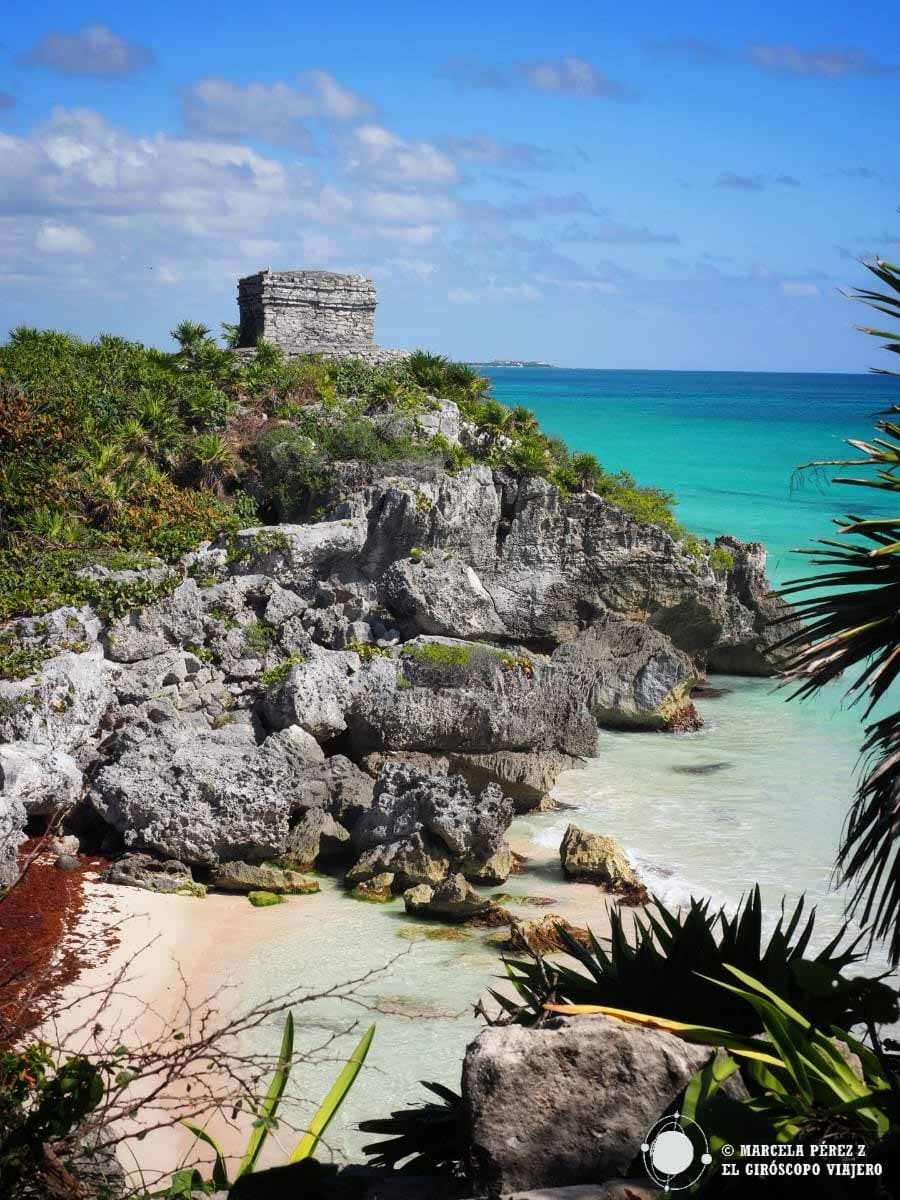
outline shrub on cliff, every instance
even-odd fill
[[[171,333],[178,349],[169,353],[105,334],[90,343],[64,333],[19,327],[0,349],[0,620],[65,603],[93,602],[97,587],[75,577],[78,568],[128,551],[156,555],[170,563],[205,538],[257,519],[308,519],[337,499],[344,486],[358,486],[379,464],[397,473],[423,460],[451,470],[476,462],[549,479],[565,494],[592,488],[636,517],[680,535],[667,493],[639,486],[626,473],[606,473],[590,454],[571,454],[562,441],[544,436],[527,407],[508,408],[489,397],[490,382],[468,366],[417,350],[405,361],[376,367],[354,358],[335,363],[313,354],[287,361],[277,347],[261,342],[250,362],[214,342],[205,326],[184,320]],[[473,436],[465,448],[420,434],[415,417],[434,403],[432,396],[455,401]]]

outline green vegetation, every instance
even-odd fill
[[[351,641],[346,645],[345,650],[356,653],[364,664],[368,663],[379,657],[390,657],[390,649],[373,643],[362,643],[355,641]]]
[[[792,602],[804,625],[781,642],[790,653],[784,676],[797,686],[791,698],[812,696],[835,679],[848,679],[847,698],[862,705],[864,723],[886,696],[900,673],[900,634],[896,617],[900,592],[900,514],[868,518],[852,513],[835,521],[839,537],[820,539],[815,547],[802,550],[822,572],[790,582],[779,594]],[[841,881],[853,888],[850,911],[871,928],[871,938],[885,939],[891,964],[900,963],[900,840],[897,835],[897,794],[900,787],[900,711],[894,709],[865,725],[862,752],[865,768],[843,830],[837,865]],[[805,464],[809,467],[849,466],[868,469],[862,478],[839,476],[833,482],[880,491],[896,498],[900,492],[900,423],[896,420],[900,404],[890,404],[876,427],[881,436],[868,441],[847,440],[860,457]],[[854,298],[896,320],[900,320],[900,266],[877,259],[865,265],[887,291],[856,289]],[[864,328],[862,332],[887,340],[884,349],[900,354],[900,329]]]
[[[241,1176],[253,1172],[269,1132],[278,1128],[277,1113],[286,1088],[294,1058],[294,1026],[292,1013],[287,1014],[278,1062],[266,1095],[256,1110],[252,1130],[244,1153],[233,1179],[229,1179],[227,1158],[219,1144],[207,1131],[189,1122],[183,1122],[195,1136],[213,1149],[215,1156],[211,1180],[207,1183],[195,1168],[184,1173],[188,1175],[186,1195],[194,1188],[198,1191],[229,1190]],[[363,1035],[326,1097],[310,1121],[307,1131],[289,1156],[288,1163],[297,1163],[311,1158],[328,1126],[349,1092],[366,1058],[375,1030],[374,1024]],[[183,1194],[174,1190],[176,1179],[168,1194],[172,1196]]]
[[[262,621],[254,621],[244,627],[243,638],[246,649],[253,654],[263,656],[270,650],[275,640],[276,631],[269,625]]]
[[[95,1063],[82,1056],[74,1056],[57,1065],[46,1044],[36,1043],[19,1050],[0,1050],[0,1194],[11,1196],[17,1194],[19,1184],[30,1176],[41,1158],[45,1144],[65,1137],[78,1127],[100,1104],[106,1091],[105,1082],[111,1071],[122,1072],[123,1063]]]
[[[489,676],[495,673],[497,668],[507,672],[518,670],[530,678],[534,673],[534,661],[526,652],[513,652],[479,643],[450,644],[440,643],[413,643],[401,647],[402,658],[436,682],[452,683],[457,680],[464,682],[472,672]]]
[[[287,676],[292,668],[306,661],[305,655],[295,654],[286,658],[263,672],[260,677],[260,683],[265,688],[272,687],[282,682]]]
[[[265,907],[277,905],[285,902],[285,896],[267,891],[250,891],[247,895],[248,902],[255,907]]]
[[[403,657],[421,665],[439,667],[457,667],[469,665],[475,655],[480,648],[476,645],[464,644],[455,645],[439,643],[421,643],[404,647],[402,651]]]
[[[731,1030],[668,1020],[642,1012],[627,1012],[604,1005],[548,1005],[549,1010],[567,1015],[614,1014],[618,1019],[649,1028],[662,1029],[687,1041],[724,1050],[727,1054],[713,1059],[691,1079],[681,1109],[682,1116],[700,1122],[710,1139],[710,1148],[717,1152],[725,1145],[785,1143],[834,1138],[840,1132],[841,1142],[871,1146],[897,1128],[899,1094],[893,1069],[886,1060],[836,1024],[823,1028],[748,973],[726,964],[727,980],[711,981],[752,1012],[752,1022],[762,1033],[751,1037]],[[721,1085],[739,1069],[749,1094],[743,1101],[721,1093]],[[836,1042],[842,1042],[860,1059],[861,1079]],[[705,1180],[699,1194],[719,1194],[714,1173]]]
[[[624,922],[620,910],[611,910],[611,930],[608,948],[591,935],[591,950],[585,948],[559,927],[560,939],[584,970],[539,959],[507,962],[507,971],[524,1006],[494,991],[494,998],[520,1023],[531,1024],[542,1016],[544,1002],[551,995],[578,1004],[602,1004],[625,1010],[651,1011],[662,1017],[730,1028],[749,1035],[759,1030],[752,1010],[713,984],[722,980],[726,964],[739,967],[762,981],[821,1025],[892,1022],[898,1018],[897,994],[884,983],[864,976],[846,978],[843,972],[861,959],[853,942],[846,944],[846,927],[817,955],[806,957],[814,929],[814,910],[801,925],[805,905],[801,899],[788,917],[784,910],[769,940],[764,944],[762,904],[758,886],[730,917],[724,909],[711,910],[709,901],[692,899],[688,909],[669,910],[656,898],[643,916]]]
[[[262,342],[249,364],[217,345],[204,326],[184,321],[172,333],[178,349],[169,353],[105,334],[90,343],[62,333],[18,327],[0,349],[0,619],[70,604],[93,603],[103,614],[118,616],[165,593],[166,585],[75,578],[79,568],[99,562],[114,570],[141,569],[155,560],[172,563],[201,540],[262,521],[314,518],[375,467],[430,461],[454,471],[474,462],[544,476],[568,495],[589,487],[641,520],[659,523],[677,537],[682,536],[671,512],[672,497],[656,489],[639,487],[627,473],[606,473],[591,455],[571,454],[561,441],[544,436],[527,408],[506,408],[489,396],[489,382],[470,367],[419,351],[403,362],[375,368],[355,359],[333,363],[313,354],[287,362],[277,348]],[[415,417],[434,405],[433,396],[455,401],[475,433],[469,450],[418,433]],[[429,497],[417,492],[416,509],[427,513]]]
[[[438,1083],[421,1081],[423,1087],[436,1096],[441,1103],[431,1101],[390,1112],[390,1117],[360,1122],[359,1127],[362,1132],[383,1135],[384,1139],[364,1146],[363,1151],[371,1160],[372,1166],[394,1169],[399,1167],[404,1174],[458,1176],[467,1150],[461,1096]]]

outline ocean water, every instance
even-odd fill
[[[789,703],[770,681],[716,677],[723,695],[699,701],[704,729],[685,735],[601,733],[596,759],[561,778],[555,794],[578,810],[519,818],[510,833],[530,858],[526,873],[513,879],[509,891],[553,896],[553,910],[600,929],[595,892],[561,882],[557,849],[568,820],[620,839],[657,895],[677,904],[696,894],[730,906],[758,880],[774,914],[782,896],[805,897],[818,908],[818,942],[823,945],[841,922],[846,898],[830,884],[833,859],[854,782],[860,735],[858,713],[844,707],[838,687],[809,703]],[[593,452],[607,469],[627,468],[640,480],[676,493],[681,523],[705,537],[727,532],[768,545],[771,577],[777,584],[810,568],[790,550],[828,532],[830,521],[848,508],[867,515],[885,504],[876,494],[828,485],[826,473],[792,480],[797,464],[842,456],[842,439],[869,434],[873,416],[895,398],[896,384],[879,377],[505,369],[491,373],[498,399],[532,408],[547,431],[565,438],[572,447]],[[354,902],[325,880],[323,896],[260,912],[260,943],[244,967],[247,998],[258,999],[299,984],[316,991],[389,964],[386,971],[360,985],[362,1006],[327,998],[297,1012],[302,1034],[311,1045],[352,1019],[378,1025],[368,1065],[328,1136],[335,1156],[355,1155],[368,1139],[355,1123],[425,1097],[417,1080],[437,1080],[455,1088],[466,1043],[479,1031],[471,1006],[498,977],[498,953],[478,934],[460,942],[404,939],[410,931],[399,902],[384,907]],[[296,1096],[322,1096],[338,1067],[334,1062],[309,1068],[293,1087]],[[277,1048],[278,1029],[265,1027],[256,1034],[259,1047]],[[353,1041],[344,1041],[330,1055],[347,1053]],[[522,907],[522,917],[545,911]],[[882,966],[876,950],[870,969]]]

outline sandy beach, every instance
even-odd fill
[[[105,884],[95,872],[85,876],[83,906],[71,936],[97,949],[97,958],[57,998],[42,1033],[63,1052],[109,1052],[119,1046],[176,1050],[209,1028],[268,1000],[272,993],[322,986],[311,972],[313,958],[324,953],[329,963],[329,983],[363,973],[367,963],[350,946],[371,943],[378,968],[405,946],[414,956],[368,989],[367,1000],[374,1014],[350,1019],[375,1020],[379,1031],[371,1067],[378,1075],[379,1044],[384,1054],[392,1022],[429,1012],[427,985],[442,995],[445,985],[437,982],[446,969],[463,970],[470,1003],[498,981],[499,956],[478,933],[462,944],[408,941],[417,926],[404,917],[399,904],[386,908],[350,901],[336,883],[322,879],[323,894],[296,898],[270,909],[254,909],[243,896],[215,894],[199,899]],[[243,1152],[251,1121],[248,1113],[209,1115],[207,1098],[211,1087],[235,1096],[233,1083],[218,1063],[208,1059],[199,1067],[167,1079],[157,1095],[161,1077],[139,1078],[130,1093],[143,1104],[137,1123],[126,1121],[119,1128],[135,1133],[147,1129],[140,1141],[131,1136],[117,1151],[123,1166],[149,1185],[158,1181],[163,1163],[169,1173],[179,1165],[211,1162],[212,1152],[172,1119],[175,1111],[208,1129],[235,1160]],[[557,878],[550,887],[562,916],[588,922],[599,936],[608,932],[608,901],[591,885],[566,883],[561,890]],[[524,837],[512,839],[516,849],[529,855],[528,888],[522,875],[510,880],[517,892],[542,890],[558,870],[553,856]],[[257,1027],[227,1043],[239,1054],[269,1056],[276,1054],[284,1015],[273,1013]],[[290,1147],[271,1136],[261,1163],[280,1162]],[[339,1067],[329,1065],[312,1090],[323,1093]],[[286,1097],[284,1116],[302,1124],[302,1113]],[[272,1063],[254,1060],[266,1086]],[[549,910],[522,909],[523,920],[544,917]],[[459,1033],[459,1062],[467,1040],[478,1030],[473,1024],[471,1033]],[[309,1064],[297,1067],[298,1080],[310,1081]],[[445,965],[428,966],[434,952],[447,956]],[[285,972],[284,962],[293,959],[297,970]],[[348,1053],[352,1040],[331,1055]],[[306,1020],[297,1002],[294,1019]],[[453,1008],[438,1011],[442,1017],[453,1017]]]
[[[243,896],[211,895],[204,899],[151,893],[138,889],[110,886],[95,876],[86,880],[84,907],[74,930],[75,937],[87,934],[98,949],[113,943],[112,948],[101,952],[102,962],[88,967],[63,992],[41,1032],[51,1044],[65,1052],[107,1052],[115,1046],[173,1048],[175,1037],[197,1038],[209,1019],[224,1020],[240,1010],[241,1001],[232,970],[261,932],[257,913]],[[191,1162],[210,1159],[209,1151],[178,1125],[148,1131],[141,1140],[129,1139],[118,1155],[126,1169],[138,1168],[149,1183],[164,1163],[169,1169],[189,1153]],[[172,1078],[139,1123],[151,1126],[167,1118],[166,1111],[173,1100],[184,1104],[183,1117],[192,1115],[186,1081]],[[229,1154],[243,1148],[242,1135],[224,1120],[213,1120],[209,1126]],[[137,1087],[137,1094],[153,1091],[159,1082],[156,1077]],[[201,1097],[194,1115],[200,1124],[207,1124]],[[287,917],[287,904],[275,916]],[[204,1067],[207,1083],[213,1077]]]

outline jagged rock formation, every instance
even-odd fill
[[[311,270],[273,271],[267,269],[239,280],[239,348],[254,348],[260,338],[277,345],[290,357],[306,353],[320,353],[332,358],[355,357],[374,364],[392,361],[405,356],[406,352],[381,348],[374,344],[374,317],[376,305],[376,290],[372,281],[360,275]]]
[[[504,818],[542,803],[559,773],[595,752],[598,724],[657,730],[691,722],[690,690],[708,668],[770,673],[775,602],[768,598],[762,547],[720,538],[734,562],[727,571],[589,491],[565,497],[542,478],[476,465],[451,474],[431,465],[354,484],[349,464],[342,497],[319,523],[249,529],[194,550],[174,572],[170,595],[120,620],[102,622],[90,608],[71,608],[11,623],[17,643],[47,656],[30,678],[0,684],[0,880],[9,881],[26,818],[76,805],[70,826],[76,833],[99,821],[128,849],[207,868],[238,860],[252,868],[272,857],[294,866],[362,856],[355,882],[392,873],[396,888],[435,883],[458,871],[480,883],[505,878],[512,863],[501,837],[459,845],[420,811],[406,834],[368,842],[375,776],[380,814],[403,768],[466,800],[476,814],[502,802]],[[453,440],[468,436],[455,404],[441,400],[428,414]],[[167,571],[155,566],[142,574],[159,583]]]

